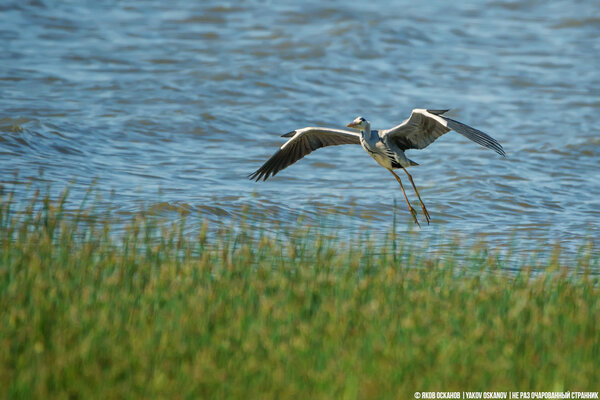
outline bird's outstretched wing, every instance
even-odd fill
[[[360,144],[360,134],[349,131],[328,128],[314,127],[308,127],[284,134],[282,137],[291,137],[279,150],[256,171],[248,176],[250,180],[265,180],[271,176],[275,175],[281,170],[287,167],[317,149],[328,146],[347,144]]]
[[[422,149],[426,147],[444,134],[452,130],[483,146],[493,150],[502,156],[506,156],[503,148],[497,141],[485,133],[462,123],[441,115],[449,110],[434,110],[414,109],[408,119],[391,129],[380,131],[380,135],[384,141],[389,141],[393,143],[402,150],[413,149]]]

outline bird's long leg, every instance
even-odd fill
[[[412,176],[409,173],[404,167],[401,168],[404,170],[408,177],[416,193],[421,205],[424,214],[426,218],[428,224],[429,224],[431,219],[427,210],[414,183]]]
[[[400,177],[392,171],[394,170],[388,169],[394,176],[400,185],[404,195],[406,201],[410,212],[416,224],[420,227],[420,225],[417,219],[417,212],[411,205],[409,201],[407,196],[400,178]]]

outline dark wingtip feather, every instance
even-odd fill
[[[248,175],[248,179],[253,180],[257,182],[261,180],[261,177],[264,181],[266,178],[266,177],[263,178],[264,173],[263,168],[262,166],[261,168],[260,168],[254,172]]]
[[[432,110],[428,109],[427,112],[428,112],[435,115],[441,115],[449,111],[450,111],[450,109],[440,110]]]
[[[504,158],[507,158],[507,156],[504,149],[503,150],[502,144],[501,146],[498,142],[499,150],[495,150],[496,152]]]
[[[447,117],[443,117],[447,122],[449,128],[486,148],[493,150],[501,156],[506,157],[506,153],[500,143],[490,136],[483,132],[457,121]]]
[[[255,180],[257,181],[256,177],[258,173],[258,171],[255,171],[255,172],[248,174],[247,177],[249,180]]]
[[[292,131],[291,131],[280,136],[283,137],[292,137],[296,134],[296,130]]]

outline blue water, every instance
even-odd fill
[[[390,5],[387,1],[274,2],[104,1],[3,1],[0,5],[0,185],[25,199],[32,186],[58,191],[70,185],[73,204],[80,200],[92,182],[118,215],[135,212],[142,204],[167,212],[177,207],[219,223],[228,223],[247,207],[253,209],[250,225],[293,224],[300,213],[317,222],[324,211],[335,215],[328,224],[343,231],[390,231],[395,201],[399,232],[412,232],[414,240],[436,241],[440,234],[487,241],[499,248],[511,246],[519,252],[557,242],[575,252],[585,238],[600,238],[600,1],[436,1]],[[408,152],[420,165],[411,171],[434,222],[420,230],[412,224],[396,181],[358,146],[339,146],[319,150],[266,182],[252,183],[245,177],[261,165],[283,142],[281,134],[300,127],[318,125],[342,128],[359,114],[369,119],[374,129],[388,128],[405,119],[413,108],[451,108],[450,116],[489,133],[502,143],[509,157],[504,159],[452,132],[442,137],[425,150]],[[419,211],[416,195],[407,191]]]

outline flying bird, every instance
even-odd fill
[[[252,180],[265,180],[317,149],[328,146],[347,144],[360,144],[369,155],[396,178],[403,192],[409,210],[416,224],[420,226],[416,211],[409,201],[400,178],[393,170],[401,168],[407,175],[419,200],[424,215],[429,225],[431,219],[411,176],[406,168],[419,165],[405,156],[405,151],[411,149],[424,149],[442,135],[452,130],[485,147],[493,150],[502,156],[506,156],[504,149],[496,140],[483,132],[443,115],[450,110],[436,110],[414,109],[409,118],[393,128],[384,130],[371,130],[370,122],[360,116],[353,120],[347,127],[355,131],[318,127],[308,127],[288,132],[281,137],[291,138],[280,147],[278,151],[257,170],[248,176]]]

